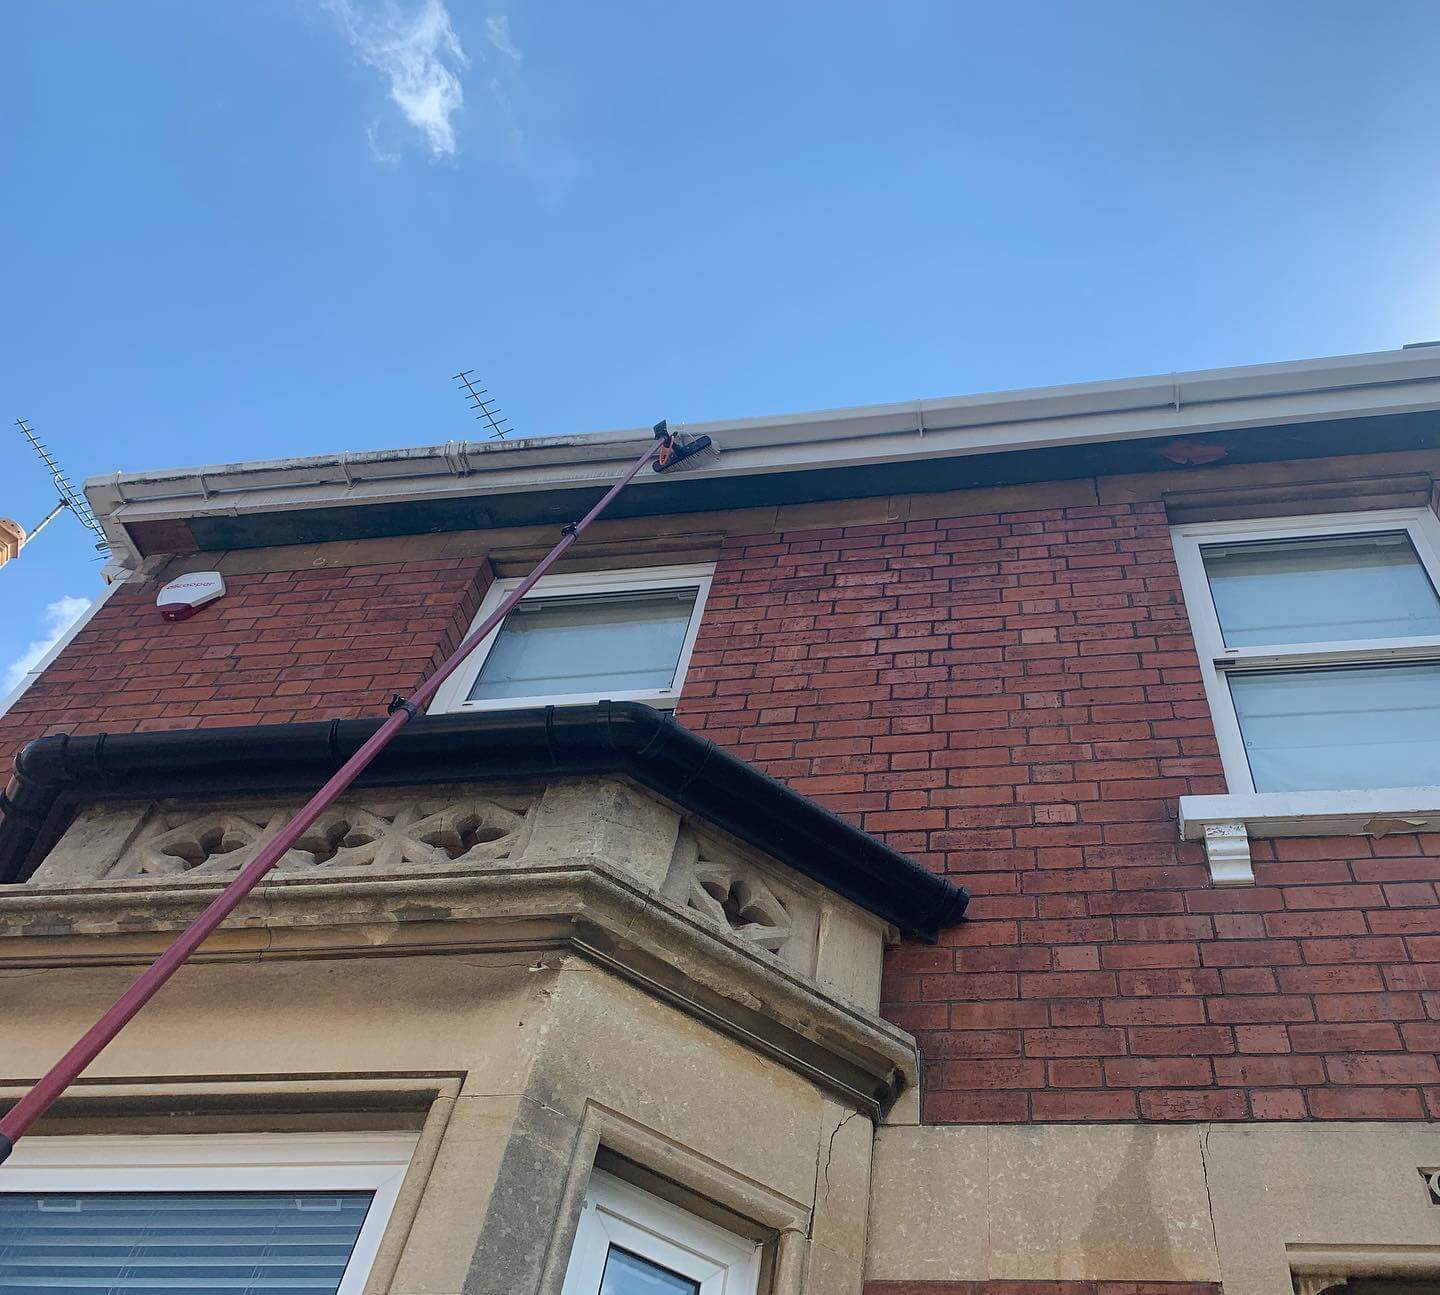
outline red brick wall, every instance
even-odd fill
[[[1176,797],[1224,790],[1162,510],[1146,504],[954,518],[735,539],[725,546],[679,714],[683,721],[972,889],[971,919],[934,947],[905,943],[889,955],[885,1012],[919,1037],[926,1066],[924,1118],[935,1121],[1413,1118],[1440,1108],[1440,906],[1440,836],[1256,842],[1257,887],[1212,890],[1200,847],[1177,842]],[[0,759],[42,732],[133,731],[374,715],[392,691],[408,691],[468,625],[490,577],[483,559],[449,560],[232,576],[228,596],[187,623],[163,624],[153,607],[156,585],[123,588],[0,723]]]
[[[412,689],[467,628],[490,581],[486,560],[469,558],[289,571],[227,577],[227,596],[183,622],[164,623],[154,605],[160,582],[122,586],[0,722],[0,759],[5,767],[24,742],[47,733],[168,730],[379,715],[392,692]]]
[[[1162,509],[1156,503],[967,517],[736,539],[725,547],[679,715],[683,721],[972,889],[971,919],[933,947],[906,943],[888,956],[885,1012],[919,1037],[925,1062],[924,1119],[941,1122],[1422,1117],[1440,1113],[1440,908],[1440,835],[1256,842],[1256,887],[1212,890],[1201,847],[1177,840],[1177,796],[1225,790]]]

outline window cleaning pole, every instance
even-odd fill
[[[708,437],[687,438],[670,433],[663,422],[655,428],[655,437],[635,462],[579,522],[564,526],[562,537],[517,588],[510,593],[408,699],[397,697],[390,703],[388,718],[327,782],[69,1050],[0,1119],[0,1164],[8,1158],[15,1144],[267,874],[388,744],[399,729],[431,699],[438,688],[652,460],[658,472],[697,464],[716,456]]]

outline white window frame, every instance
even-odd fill
[[[1233,794],[1256,794],[1249,761],[1226,675],[1253,670],[1431,661],[1440,660],[1440,636],[1414,637],[1232,648],[1225,645],[1201,551],[1206,544],[1289,539],[1323,538],[1389,531],[1406,531],[1431,584],[1440,592],[1440,518],[1427,508],[1412,508],[1357,513],[1184,524],[1171,529],[1185,604],[1195,641],[1228,789]]]
[[[142,1192],[184,1193],[252,1191],[275,1192],[367,1190],[374,1194],[336,1295],[361,1295],[418,1139],[412,1133],[358,1133],[348,1134],[33,1136],[20,1140],[0,1175],[0,1194]]]
[[[698,1283],[702,1295],[757,1295],[760,1273],[761,1243],[744,1238],[598,1169],[591,1176],[561,1295],[597,1295],[612,1244]]]
[[[603,697],[594,693],[552,694],[472,701],[467,698],[504,625],[497,626],[440,688],[429,709],[431,713],[498,711],[545,705],[576,705],[604,700],[641,701],[660,708],[674,708],[682,689],[714,573],[714,564],[689,565],[578,573],[542,578],[526,596],[525,600],[611,593],[643,592],[694,587],[698,591],[679,657],[672,687],[663,690],[645,689],[612,692]],[[522,582],[516,578],[495,581],[487,592],[468,634]]]

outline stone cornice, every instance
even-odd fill
[[[878,1115],[919,1078],[915,1044],[908,1034],[683,907],[640,886],[605,862],[589,857],[520,866],[478,865],[437,872],[342,869],[279,876],[257,889],[228,925],[194,955],[196,961],[363,958],[559,952],[587,959],[825,1087],[851,1104]],[[50,969],[143,964],[218,893],[219,881],[181,878],[158,885],[151,878],[91,882],[82,887],[32,885],[0,894],[0,969]]]

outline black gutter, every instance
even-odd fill
[[[463,715],[421,716],[407,723],[357,782],[356,786],[405,786],[554,774],[621,773],[896,925],[906,935],[932,940],[963,917],[969,893],[644,704],[604,702],[594,705]],[[137,734],[59,735],[32,740],[16,757],[12,779],[0,799],[0,883],[24,881],[84,803],[138,797],[281,792],[294,796],[324,782],[383,722],[367,719]]]

